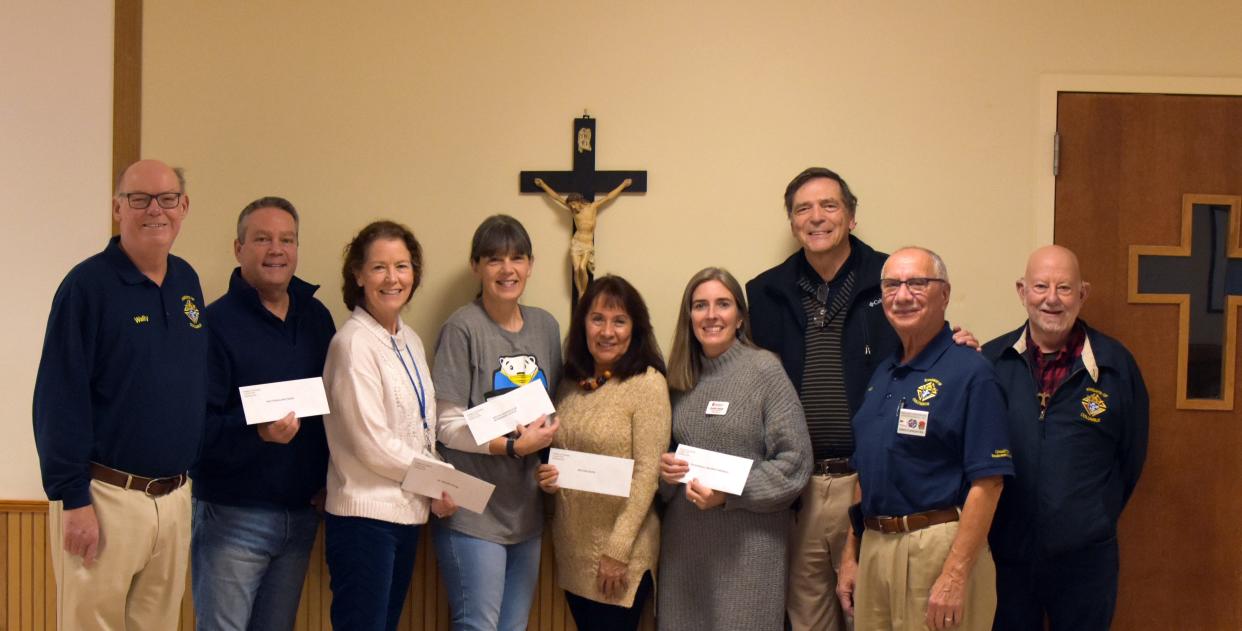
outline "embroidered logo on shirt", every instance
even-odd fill
[[[144,314],[140,315],[133,316],[133,321],[137,324],[143,324],[149,322],[149,316]]]
[[[195,305],[193,296],[183,295],[181,298],[184,304],[183,312],[190,321],[190,326],[195,329],[201,328],[200,316],[201,314],[199,308]]]
[[[493,382],[492,386],[494,390],[505,390],[526,385],[536,380],[541,381],[546,389],[548,385],[547,378],[539,366],[535,355],[513,355],[499,357],[499,367],[493,374]]]
[[[1082,398],[1081,403],[1086,413],[1079,415],[1083,420],[1094,423],[1100,422],[1100,416],[1108,410],[1106,400],[1109,395],[1100,390],[1093,388],[1087,388],[1088,394]]]
[[[1011,452],[1007,449],[1000,449],[992,451],[991,457],[994,459],[1011,458]]]
[[[930,400],[937,396],[939,386],[943,385],[942,382],[934,378],[925,378],[924,383],[917,388],[913,402],[918,405],[926,407],[930,405]]]

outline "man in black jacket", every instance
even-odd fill
[[[879,285],[880,271],[887,257],[850,234],[854,227],[857,199],[838,173],[814,166],[797,175],[785,189],[785,206],[792,233],[802,247],[781,264],[760,274],[746,285],[755,342],[777,354],[802,400],[813,445],[815,471],[803,494],[792,541],[787,610],[793,630],[835,631],[847,628],[833,589],[849,524],[847,513],[857,477],[848,462],[854,448],[850,421],[878,361],[893,354],[899,342],[883,313]]]
[[[800,396],[812,440],[815,465],[811,480],[801,496],[794,536],[791,541],[787,612],[794,631],[843,631],[847,625],[835,596],[836,576],[849,527],[848,513],[857,476],[848,461],[854,450],[851,418],[862,402],[865,389],[879,361],[892,355],[900,344],[881,307],[880,272],[888,257],[852,235],[858,200],[842,177],[828,168],[811,167],[798,174],[785,188],[784,203],[792,234],[802,247],[783,262],[752,279],[746,286],[754,341],[777,355]],[[977,347],[978,343],[968,331],[955,329],[954,342]]]
[[[1046,615],[1052,631],[1108,630],[1116,602],[1119,561],[1115,525],[1139,478],[1147,449],[1149,402],[1143,379],[1131,354],[1116,340],[1093,329],[1077,318],[1090,286],[1082,280],[1076,255],[1061,246],[1046,246],[1031,254],[1024,277],[1017,281],[1017,293],[1029,316],[1027,324],[984,345],[985,356],[992,361],[1007,397],[1008,419],[1016,476],[1002,495],[989,538],[997,566],[997,613],[994,629],[1043,631]]]
[[[313,296],[317,287],[296,277],[299,220],[295,207],[281,197],[263,197],[244,207],[238,219],[235,255],[240,267],[234,270],[227,293],[206,308],[212,322],[208,372],[207,415],[202,456],[192,473],[193,481],[192,585],[198,630],[292,629],[320,516],[311,503],[321,503],[329,455],[321,416],[298,418],[292,413],[265,423],[249,424],[243,413],[238,387],[321,376],[334,325],[328,310]]]

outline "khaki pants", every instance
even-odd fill
[[[925,618],[931,588],[938,577],[958,529],[958,522],[934,525],[911,533],[887,534],[872,530],[864,531],[855,595],[855,626],[858,631],[923,631],[927,628]],[[995,567],[988,547],[984,544],[968,581],[962,622],[954,630],[971,631],[986,631],[991,630],[996,607],[996,582]]]
[[[789,583],[787,597],[787,612],[793,631],[844,631],[850,627],[835,594],[837,575],[849,528],[848,508],[852,504],[857,474],[835,476],[813,475],[801,496],[801,507],[797,514],[790,549]]]
[[[83,567],[82,558],[65,553],[63,545],[63,507],[60,501],[51,502],[49,518],[53,567],[57,583],[58,628],[64,631],[171,631],[177,629],[188,562],[190,535],[190,489],[188,484],[165,496],[150,499],[143,491],[128,490],[93,479],[90,490],[100,529],[100,540],[97,559],[91,568]]]

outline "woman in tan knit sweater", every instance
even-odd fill
[[[665,366],[651,326],[648,309],[635,288],[619,276],[603,276],[589,285],[577,306],[566,343],[564,375],[559,392],[560,429],[553,440],[554,447],[635,460],[629,498],[558,488],[556,466],[541,464],[537,473],[542,490],[555,495],[556,512],[552,524],[559,580],[579,631],[637,629],[643,607],[653,588],[660,527],[653,502],[658,484],[658,461],[670,442],[670,413]]]

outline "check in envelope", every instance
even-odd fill
[[[519,424],[525,426],[536,420],[539,416],[554,413],[555,409],[546,390],[540,381],[532,381],[526,385],[491,399],[479,405],[466,410],[464,415],[472,435],[478,445],[482,445],[495,438],[512,432]]]
[[[240,396],[247,425],[259,424],[280,420],[291,411],[299,418],[326,414],[330,412],[321,376],[310,378],[239,387]]]
[[[483,512],[495,488],[492,484],[457,470],[450,464],[418,455],[413,461],[407,471],[401,487],[405,490],[435,499],[440,499],[442,493],[447,492],[458,506],[476,513]]]
[[[629,497],[632,479],[634,460],[554,448],[549,453],[549,464],[556,465],[558,472],[558,485],[563,488],[623,497]]]
[[[680,481],[686,483],[697,478],[699,483],[712,489],[735,495],[741,495],[753,462],[752,460],[681,444],[677,448],[675,456],[679,459],[689,462],[690,467],[688,472]]]

